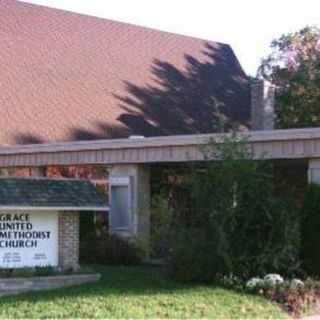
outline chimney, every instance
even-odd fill
[[[274,105],[275,87],[270,82],[259,79],[255,79],[251,84],[251,130],[274,130]]]

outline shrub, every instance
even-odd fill
[[[170,246],[170,242],[169,240],[171,235],[173,220],[173,210],[169,207],[168,199],[164,196],[159,194],[152,197],[151,208],[151,255],[158,258],[162,258],[167,256]]]
[[[128,240],[115,235],[110,235],[103,239],[102,245],[104,249],[104,263],[114,265],[136,265],[141,263],[144,255],[143,249],[140,248],[137,244],[137,240],[133,239]]]
[[[102,259],[103,254],[101,246],[101,242],[98,238],[94,230],[91,232],[82,236],[82,238],[80,242],[79,254],[79,258],[80,264],[90,264],[99,263]]]
[[[105,213],[99,212],[101,213],[96,213],[88,215],[80,215],[80,259],[80,263],[94,263],[96,260],[95,256],[100,255],[99,248],[100,250],[100,241],[97,240],[107,233],[107,225],[105,225]]]
[[[5,269],[0,269],[0,278],[15,278],[26,277],[30,277],[34,276],[34,269],[32,268],[25,268],[9,269],[3,268]]]
[[[211,144],[209,149],[204,151],[208,158],[211,152],[222,161],[207,162],[202,169],[192,168],[188,183],[190,199],[190,206],[187,218],[177,223],[171,241],[171,249],[168,261],[168,271],[176,279],[187,281],[211,281],[219,274],[227,275],[231,273],[242,278],[248,278],[253,275],[271,273],[292,274],[298,270],[300,242],[299,216],[293,205],[289,200],[281,199],[274,194],[272,168],[271,163],[253,161],[244,141],[238,140],[234,136],[225,140],[223,145]],[[183,216],[178,212],[175,216]]]
[[[81,262],[94,264],[95,263],[99,264],[114,265],[136,265],[141,263],[145,255],[145,251],[143,250],[141,242],[137,239],[124,239],[116,235],[105,234],[98,236],[94,233],[91,233],[83,242],[82,248],[80,250]]]
[[[179,281],[185,282],[194,281],[199,281],[212,282],[217,274],[225,272],[230,269],[225,263],[226,260],[222,259],[213,236],[212,239],[207,239],[201,229],[188,229],[184,230],[180,230],[175,236],[175,243],[172,247],[167,262],[167,270],[169,274]]]
[[[35,267],[34,271],[34,275],[37,276],[51,276],[57,273],[54,267],[50,266],[38,266],[40,267]]]
[[[22,278],[37,277],[43,277],[59,275],[80,274],[96,273],[93,269],[86,267],[85,268],[81,267],[80,269],[75,270],[71,269],[65,270],[60,270],[60,268],[55,267],[51,266],[47,266],[25,267],[24,268],[8,269],[6,268],[0,269],[0,278],[19,278],[24,277]]]
[[[302,210],[302,255],[303,267],[305,271],[309,274],[314,275],[320,275],[320,210],[320,186],[315,184],[311,184],[308,189],[305,198]]]
[[[27,277],[42,276],[49,276],[54,275],[58,273],[54,267],[50,266],[40,266],[36,267],[30,267],[11,269],[1,269],[0,272],[0,278],[18,278],[23,277],[23,278]]]

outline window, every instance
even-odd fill
[[[110,191],[109,195],[110,205],[110,224],[112,230],[128,230],[132,225],[133,220],[132,211],[132,205],[131,186],[129,177],[112,177],[109,182],[110,184]]]

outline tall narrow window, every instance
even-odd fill
[[[132,209],[132,200],[130,182],[130,177],[114,177],[110,179],[110,221],[112,230],[127,230],[131,228],[133,220]]]

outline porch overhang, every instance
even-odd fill
[[[109,164],[123,164],[169,162],[203,161],[204,157],[200,149],[212,139],[222,144],[224,134],[198,134],[196,135],[189,135],[171,136],[130,139],[93,140],[89,141],[52,143],[9,146],[0,147],[0,167],[38,166],[53,165]],[[309,128],[305,129],[294,129],[263,131],[254,131],[237,134],[246,139],[255,159],[304,159],[320,158],[320,128]]]

